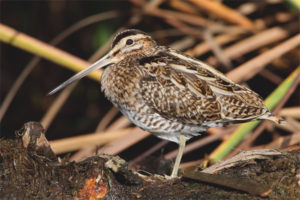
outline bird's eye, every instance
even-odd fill
[[[133,41],[132,39],[128,39],[126,42],[126,45],[130,45],[134,42]]]

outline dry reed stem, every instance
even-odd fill
[[[66,87],[53,102],[50,107],[47,111],[42,118],[40,122],[44,128],[46,131],[54,119],[55,117],[61,109],[60,109],[64,104],[67,99],[70,95],[72,91],[78,83],[76,82]]]
[[[258,7],[254,2],[245,2],[244,4],[240,5],[237,9],[239,12],[240,13],[244,15],[249,15],[256,11]]]
[[[280,113],[279,111],[279,115],[287,117],[292,117],[298,119],[300,119],[300,107],[290,107],[286,108],[281,109]]]
[[[164,20],[166,21],[166,22],[172,26],[178,29],[184,33],[188,35],[190,35],[196,38],[201,39],[202,39],[202,32],[200,32],[200,31],[193,28],[177,19],[169,18],[168,18]]]
[[[144,5],[144,9],[150,9],[150,10],[154,8],[157,8],[160,4],[164,2],[164,0],[153,0],[149,1],[146,5],[145,7]]]
[[[233,41],[239,38],[243,33],[244,35],[245,31],[246,30],[240,29],[241,30],[236,32],[230,33],[226,33],[215,37],[214,39],[217,44],[220,45],[220,46]],[[192,49],[187,50],[185,53],[191,56],[197,57],[211,50],[211,47],[209,43],[205,41],[197,45]]]
[[[97,147],[95,146],[91,146],[93,147],[85,147],[85,148],[80,150],[73,155],[72,156],[70,159],[72,161],[79,161],[83,160],[88,157],[96,154],[96,151]],[[124,129],[126,127],[132,123],[124,116],[122,116],[118,119],[107,128],[106,131],[116,131]],[[98,151],[101,151],[102,148],[105,148],[105,144],[104,146],[98,149]],[[112,149],[111,144],[106,144],[111,147]],[[121,140],[124,138],[118,138]],[[96,133],[98,132],[97,130]]]
[[[214,22],[206,20],[207,19],[201,18],[201,17],[183,13],[181,12],[172,11],[165,9],[161,9],[156,8],[149,10],[145,11],[145,14],[162,18],[169,19],[174,19],[179,20],[188,24],[203,27],[208,25],[209,23],[210,25],[214,24]]]
[[[107,128],[107,130],[114,130],[121,129],[130,125],[131,124],[131,120],[130,122],[129,119],[123,115],[120,117]]]
[[[226,69],[228,71],[232,68],[232,64],[230,59],[229,59],[227,55],[226,56],[220,46],[216,43],[209,29],[206,29],[203,34],[203,39],[210,44],[212,51],[217,59],[219,60]]]
[[[187,36],[180,40],[176,40],[176,41],[168,45],[170,48],[179,50],[181,51],[190,47],[194,45],[195,43],[195,39],[189,36]]]
[[[67,28],[52,40],[50,43],[55,45],[59,43],[66,38],[75,32],[92,24],[95,23],[106,20],[118,17],[119,15],[120,17],[120,13],[114,10],[109,11],[105,12],[104,12],[89,16],[75,23],[69,27]]]
[[[249,150],[260,149],[267,149],[265,148],[272,149],[282,149],[296,144],[300,144],[300,133],[298,129],[298,132],[295,132],[290,135],[286,136],[281,136],[277,138],[271,142],[267,144],[256,146],[249,148]]]
[[[200,12],[191,5],[183,1],[179,0],[172,0],[168,2],[171,7],[176,9],[177,10],[190,14],[196,15]]]
[[[179,167],[181,169],[187,168],[195,166],[200,166],[203,162],[205,160],[201,159],[199,160],[198,160],[186,162],[181,163]]]
[[[133,131],[132,127],[127,129],[119,130],[117,131],[107,132],[100,134],[94,134],[96,133],[82,135],[68,138],[51,141],[49,142],[54,153],[57,154],[64,153],[77,150],[84,147],[99,145],[103,144],[108,143],[118,138],[129,135]]]
[[[131,132],[131,133],[114,141],[111,142],[102,148],[98,151],[98,154],[104,154],[115,155],[119,153],[133,145],[149,136],[151,134],[148,132],[144,131],[137,127],[135,127]]]
[[[97,127],[96,130],[96,132],[99,132],[105,130],[105,129],[108,125],[119,112],[119,110],[115,107],[113,106],[105,115],[100,121],[100,122]]]
[[[263,69],[258,73],[261,75],[261,76],[268,80],[276,85],[280,85],[280,84],[283,80],[280,76],[272,72],[271,70],[265,68]]]
[[[223,50],[223,52],[227,57],[231,59],[235,59],[240,57],[245,54],[264,46],[268,45],[283,39],[287,37],[289,35],[288,31],[280,27],[275,27],[268,29],[249,37],[235,44],[234,44],[227,48]],[[206,60],[212,65],[216,65],[217,63],[217,59],[213,57],[211,57]]]
[[[254,25],[251,20],[234,10],[218,2],[209,0],[188,0],[193,3],[200,8],[203,9],[207,10],[208,12],[220,17],[229,22],[240,25],[241,26],[248,30],[252,30],[254,27]]]
[[[36,65],[38,63],[40,59],[39,57],[35,57],[27,64],[19,76],[10,89],[8,93],[5,97],[0,107],[0,122],[1,122],[6,112],[14,98],[17,93],[19,89],[22,85],[25,80]]]
[[[216,57],[222,62],[222,64],[228,68],[230,68],[231,64],[229,59],[223,54],[221,49],[215,41],[214,41],[210,32],[208,29],[206,31],[202,32],[199,31],[194,29],[187,25],[182,22],[181,22],[176,19],[166,19],[166,22],[185,33],[195,37],[195,38],[202,39],[203,39],[208,43]]]
[[[155,152],[161,149],[169,143],[169,141],[167,140],[163,140],[159,142],[154,145],[149,149],[148,149],[144,152],[140,154],[140,155],[133,159],[129,162],[129,167],[133,166],[143,160],[147,157],[154,153]]]
[[[182,36],[186,35],[184,34],[180,31],[177,29],[173,28],[169,28],[167,29],[156,30],[152,32],[151,31],[151,35],[152,35],[154,39],[158,40],[159,39],[163,39],[167,37]]]
[[[297,35],[287,40],[276,46],[264,53],[259,55],[236,68],[226,74],[228,78],[229,78],[235,82],[242,82],[246,81],[250,79],[260,71],[269,63],[276,58],[277,58],[300,45],[300,34],[297,34]]]

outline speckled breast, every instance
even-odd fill
[[[144,103],[142,95],[139,87],[140,87],[139,80],[140,82],[141,72],[132,64],[129,68],[127,63],[121,63],[117,65],[119,66],[114,65],[110,66],[104,70],[101,79],[102,89],[105,95],[115,106],[119,108],[122,113],[133,123],[143,129],[150,132],[163,139],[166,139],[178,143],[178,139],[180,134],[186,135],[188,139],[195,135],[200,134],[198,133],[206,129],[192,124],[184,124],[179,121],[169,120],[160,115]]]

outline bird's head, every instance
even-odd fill
[[[111,51],[107,54],[110,54],[111,58],[118,60],[121,60],[129,57],[130,56],[134,56],[138,57],[142,55],[143,56],[150,56],[153,52],[155,49],[156,43],[151,37],[151,36],[142,31],[134,29],[131,29],[120,32],[114,38],[111,47]]]
[[[111,49],[107,54],[97,61],[85,69],[79,72],[70,78],[48,93],[49,96],[55,93],[64,88],[75,81],[80,79],[86,76],[90,73],[104,67],[109,65],[116,64],[124,59],[129,58],[138,58],[142,56],[150,56],[155,50],[156,42],[147,34],[142,31],[134,29],[128,29],[117,34],[113,40],[112,44]]]

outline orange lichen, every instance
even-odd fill
[[[74,199],[79,200],[87,200],[85,199],[92,200],[98,200],[102,199],[106,196],[108,189],[108,184],[104,181],[102,177],[98,177],[98,178],[93,177],[86,180],[84,187],[80,190],[79,195],[77,198]]]

